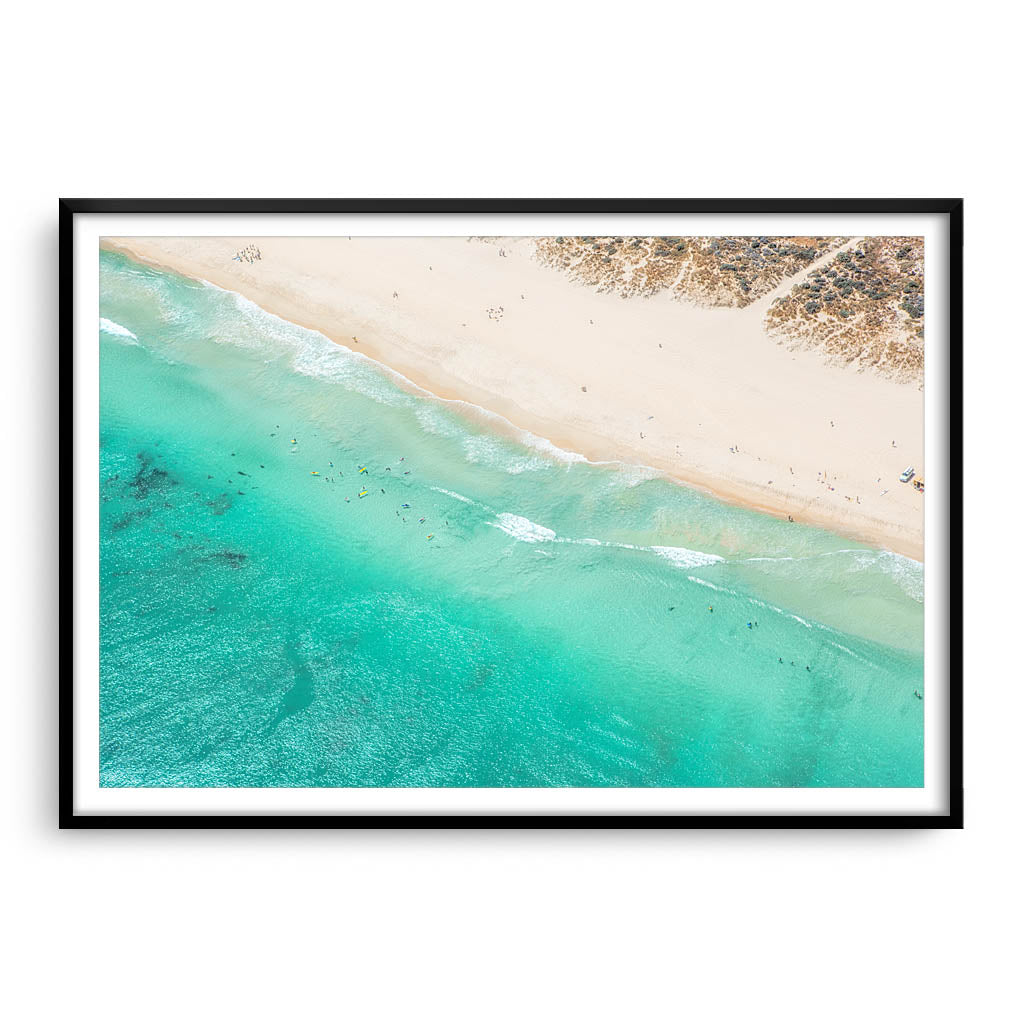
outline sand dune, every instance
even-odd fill
[[[839,532],[913,557],[923,559],[923,496],[896,479],[906,465],[923,466],[923,395],[917,385],[828,364],[818,352],[789,351],[765,333],[762,319],[771,295],[744,308],[700,308],[663,294],[632,298],[601,294],[539,263],[532,239],[405,238],[169,238],[106,238],[105,245],[241,293],[264,308],[373,357],[443,397],[460,398],[498,412],[515,424],[593,459],[617,459],[649,466],[724,498]],[[259,246],[263,259],[252,264],[231,257],[250,242]]]

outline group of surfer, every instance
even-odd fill
[[[290,450],[291,455],[298,451],[298,438],[291,438],[290,442],[293,446]],[[357,494],[357,499],[361,499],[369,495],[368,487],[364,486]],[[364,465],[358,467],[357,476],[363,474],[369,475],[368,467]],[[334,482],[334,476],[324,476],[323,480],[330,483]],[[321,476],[320,472],[312,469],[309,474],[317,477]],[[400,510],[396,510],[396,515],[406,522],[406,518],[402,516]],[[409,503],[403,503],[400,508],[407,509],[411,507]],[[418,520],[421,525],[426,522],[426,517],[422,517]],[[384,472],[392,472],[391,466],[386,466]],[[350,504],[350,496],[344,496],[344,501]],[[403,471],[403,475],[410,475],[411,471],[407,469]],[[430,533],[426,539],[430,540],[434,539],[434,534]],[[329,460],[328,466],[334,469],[334,462]],[[343,478],[344,474],[338,469],[337,476]],[[401,456],[399,462],[405,462],[405,456]],[[386,490],[382,486],[381,493],[386,495]]]

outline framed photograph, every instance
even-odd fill
[[[842,200],[66,200],[60,201],[61,442],[74,450],[73,485],[61,504],[74,567],[62,584],[64,660],[60,683],[60,827],[726,827],[962,827],[962,202],[956,199]]]

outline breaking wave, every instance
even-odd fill
[[[721,556],[680,547],[660,546],[651,546],[651,550],[680,568],[694,568],[725,561]]]
[[[710,565],[724,561],[722,556],[681,547],[637,545],[611,541],[603,541],[593,538],[579,538],[561,537],[553,530],[514,513],[504,512],[497,514],[493,525],[514,538],[528,543],[551,542],[649,552],[667,560],[677,567],[683,569]],[[461,496],[453,495],[465,501]]]
[[[99,321],[100,330],[112,336],[128,339],[131,342],[138,343],[138,338],[132,331],[117,323],[100,316]]]
[[[827,559],[833,559],[849,563],[845,571],[856,572],[878,571],[892,580],[909,597],[918,603],[924,603],[924,564],[913,559],[890,551],[857,548],[853,549],[841,549],[804,556],[760,556],[741,559],[746,562],[803,562]]]
[[[556,533],[548,528],[535,523],[524,517],[509,513],[499,513],[495,523],[498,528],[516,539],[529,543],[534,543],[542,541],[553,541],[557,539]]]
[[[448,490],[437,486],[432,486],[431,489],[436,492],[444,494],[466,504],[476,504],[473,500],[453,491]]]

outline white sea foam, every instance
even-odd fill
[[[525,430],[517,429],[517,440],[525,445],[556,461],[571,464],[589,462],[582,454],[561,448],[548,440]]]
[[[551,463],[538,456],[516,452],[513,446],[496,437],[472,434],[464,437],[462,443],[463,450],[469,461],[513,475],[540,470],[549,467]]]
[[[420,426],[427,432],[444,437],[452,437],[462,432],[458,424],[454,423],[451,418],[438,403],[429,401],[416,402],[415,414]]]
[[[918,603],[923,603],[924,595],[924,568],[923,563],[896,553],[884,550],[852,549],[840,549],[832,554],[852,556],[852,571],[879,571],[893,580],[907,596]]]
[[[411,400],[376,372],[376,367],[367,366],[373,361],[325,339],[321,345],[305,345],[297,349],[292,356],[291,363],[294,370],[306,376],[325,378],[341,384],[383,405],[400,407]]]
[[[827,640],[827,643],[859,661],[874,668],[879,668],[876,664],[835,640]]]
[[[897,583],[906,594],[918,603],[924,603],[924,564],[915,560],[892,552],[879,552],[879,560],[883,570],[893,577]]]
[[[106,318],[100,317],[99,322],[100,329],[109,335],[126,339],[129,343],[133,342],[138,344],[138,338],[133,332],[121,325]]]
[[[524,517],[505,512],[498,514],[495,524],[498,528],[516,539],[530,543],[556,540],[555,532]]]
[[[653,546],[649,549],[680,568],[694,568],[725,561],[721,556],[680,547],[660,546]]]
[[[688,575],[688,579],[693,582],[716,591],[734,594],[734,592],[728,589],[717,585],[701,578],[690,575]]]
[[[458,493],[440,487],[432,486],[431,489],[436,492],[444,494],[466,504],[476,504],[473,500]]]
[[[649,552],[667,560],[680,568],[691,568],[721,563],[724,559],[717,555],[680,547],[656,546],[647,546],[611,541],[603,541],[593,538],[572,538],[557,535],[555,531],[535,523],[525,517],[510,513],[504,512],[497,515],[493,525],[516,539],[530,543],[549,542]]]
[[[599,463],[614,466],[619,470],[612,479],[613,484],[631,489],[649,481],[662,478],[665,474],[648,466],[619,463]]]
[[[924,563],[887,550],[854,549],[839,549],[801,557],[785,556],[766,556],[741,559],[746,562],[801,562],[828,559],[838,559],[847,563],[850,572],[878,571],[892,579],[909,598],[923,604],[924,592]]]

